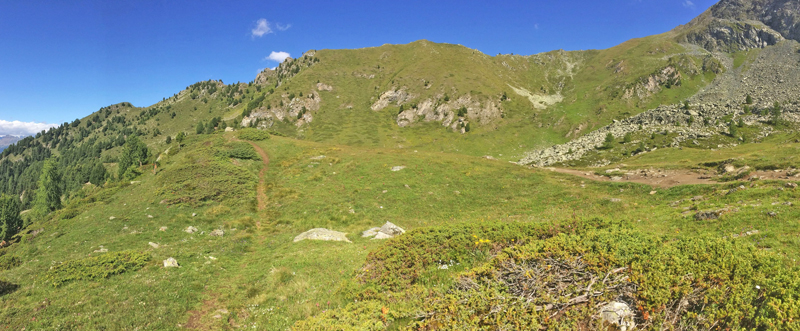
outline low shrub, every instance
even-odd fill
[[[18,257],[8,254],[2,254],[4,255],[0,255],[0,271],[7,270],[9,270],[15,267],[20,265],[21,263],[20,259]]]
[[[356,278],[362,283],[376,286],[381,290],[396,290],[416,283],[424,276],[437,269],[441,260],[449,263],[470,264],[483,259],[487,250],[489,254],[498,252],[504,248],[535,240],[547,238],[561,232],[573,232],[610,225],[601,219],[587,222],[568,223],[561,225],[489,222],[468,224],[456,227],[437,227],[418,229],[390,241],[369,254],[363,267]]]
[[[48,270],[44,276],[46,282],[51,284],[56,287],[73,280],[97,280],[107,278],[113,275],[118,274],[137,269],[143,266],[151,259],[148,253],[132,251],[123,251],[121,252],[106,253],[98,256],[75,260],[68,261],[52,267]]]
[[[253,147],[249,143],[243,142],[235,142],[231,143],[226,155],[232,158],[243,159],[249,159],[256,160],[260,159],[260,157]]]
[[[244,128],[238,131],[238,138],[244,140],[257,141],[261,141],[269,139],[270,134],[264,131],[253,128]]]
[[[594,318],[598,307],[612,301],[622,301],[633,309],[638,329],[650,330],[671,329],[743,329],[774,330],[797,329],[800,325],[800,271],[787,267],[776,253],[759,250],[747,241],[709,237],[674,240],[665,237],[630,230],[610,229],[587,232],[583,234],[559,234],[547,239],[507,249],[485,265],[463,274],[448,292],[424,303],[422,309],[427,317],[412,326],[419,329],[470,329],[488,324],[502,328],[538,328],[541,324],[550,329],[602,329],[602,321]]]

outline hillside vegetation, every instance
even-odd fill
[[[0,152],[0,330],[258,329],[273,330],[598,330],[791,330],[800,328],[800,222],[798,181],[800,48],[789,25],[791,2],[758,0],[750,11],[733,10],[750,2],[725,0],[691,23],[664,34],[631,40],[610,49],[490,56],[463,46],[425,41],[352,50],[313,50],[258,74],[252,82],[201,81],[153,105],[138,107],[124,101],[19,141]],[[301,240],[300,233],[319,228],[343,232],[340,241]],[[382,240],[361,235],[389,222],[404,229]],[[778,8],[787,21],[759,22],[764,8]]]

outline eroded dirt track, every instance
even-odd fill
[[[722,182],[714,180],[718,175],[710,171],[698,170],[623,170],[616,174],[612,174],[608,176],[599,175],[591,171],[574,169],[548,167],[544,169],[556,172],[574,175],[588,179],[598,181],[632,182],[649,185],[656,187],[668,188],[680,185],[701,184],[719,184]],[[793,180],[800,181],[799,177],[791,176],[784,170],[779,171],[754,171],[741,180],[749,180],[753,178],[757,178],[763,180]]]
[[[266,207],[266,200],[267,202],[266,193],[266,174],[270,160],[268,155],[263,149],[253,142],[249,141],[245,141],[248,143],[254,148],[261,158],[263,163],[263,167],[259,173],[259,183],[257,188],[257,192],[258,210],[264,210]],[[242,141],[238,139],[234,138],[231,140],[238,141]]]

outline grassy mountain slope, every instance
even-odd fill
[[[254,204],[259,160],[223,157],[234,145],[232,133],[191,137],[180,151],[163,159],[158,174],[146,172],[133,183],[122,183],[99,189],[87,186],[65,208],[48,219],[34,222],[19,243],[3,250],[4,257],[17,257],[19,265],[2,272],[2,280],[17,287],[2,296],[2,318],[8,326],[39,329],[134,328],[234,328],[241,325],[280,330],[306,317],[347,307],[362,286],[351,282],[357,270],[361,270],[368,253],[385,244],[361,238],[359,232],[390,220],[410,230],[437,226],[458,229],[493,221],[511,224],[555,224],[567,219],[587,219],[597,215],[620,221],[638,231],[659,233],[676,238],[691,238],[702,232],[719,238],[746,229],[760,229],[759,236],[738,239],[785,255],[786,259],[797,259],[796,242],[799,233],[796,209],[770,203],[796,200],[796,190],[777,190],[783,183],[769,181],[732,195],[721,194],[740,184],[677,187],[650,195],[650,186],[627,183],[593,183],[570,176],[522,168],[508,163],[444,153],[324,144],[277,137],[258,143],[271,157],[267,178],[268,208],[258,211]],[[151,258],[144,266],[104,279],[72,280],[54,288],[49,269],[62,263],[127,250],[143,252]],[[324,227],[347,232],[354,243],[292,242],[294,235],[313,227]],[[749,205],[712,222],[698,222],[682,216],[684,207],[701,210],[737,205],[739,200]],[[472,265],[478,265],[490,257],[470,258],[457,255],[465,265],[448,270],[424,267],[430,280],[418,284],[427,289]],[[195,189],[172,191],[171,186],[197,164]],[[174,257],[182,267],[175,269],[161,268],[161,260]],[[203,232],[189,234],[182,231],[191,225]],[[213,229],[223,229],[223,237],[208,236]],[[197,194],[218,192],[204,201]],[[407,168],[393,173],[391,166],[403,165]],[[176,197],[185,203],[161,202]],[[75,267],[74,275],[89,271]],[[709,198],[690,202],[697,195]],[[381,305],[379,297],[367,301]],[[776,218],[765,213],[778,210]],[[103,247],[110,253],[95,252]],[[160,244],[154,249],[147,242]],[[389,301],[383,305],[398,307]]]
[[[152,106],[113,105],[13,145],[0,156],[0,192],[22,197],[24,209],[29,208],[44,159],[55,158],[64,176],[64,208],[46,215],[24,212],[25,229],[0,251],[0,329],[232,329],[363,330],[508,329],[539,328],[565,330],[605,328],[596,309],[615,300],[629,304],[633,321],[642,329],[789,329],[798,328],[800,213],[793,205],[800,195],[793,181],[748,180],[729,174],[715,184],[662,187],[628,182],[599,181],[513,164],[525,151],[570,141],[601,128],[648,114],[678,123],[669,131],[637,132],[627,141],[620,137],[576,163],[584,167],[604,158],[609,166],[581,170],[615,175],[634,169],[691,169],[720,172],[728,165],[796,174],[798,141],[792,123],[770,122],[772,100],[758,93],[747,112],[720,114],[719,119],[676,107],[681,101],[735,95],[737,107],[749,87],[738,84],[731,94],[722,84],[749,72],[773,73],[771,56],[796,46],[789,42],[726,54],[713,47],[730,44],[688,36],[739,25],[713,26],[698,23],[603,50],[489,56],[462,46],[423,41],[361,49],[312,51],[263,72],[250,83],[199,82]],[[734,126],[739,133],[715,134],[691,145],[670,147],[683,128],[706,121],[722,130],[739,115],[749,122]],[[150,154],[129,171],[119,170],[124,145],[134,135],[146,143]],[[350,242],[292,241],[299,233],[319,227],[345,232]],[[387,241],[364,239],[361,232],[389,221],[410,231]],[[273,135],[268,139],[246,141],[256,132],[240,126],[256,126]],[[659,147],[640,154],[631,153],[640,142]],[[163,266],[172,257],[181,267]],[[188,134],[182,144],[175,141],[179,133]]]

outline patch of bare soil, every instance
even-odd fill
[[[649,169],[625,170],[613,171],[606,175],[599,175],[590,171],[574,169],[549,167],[544,169],[556,172],[574,175],[592,180],[601,181],[634,182],[664,188],[668,188],[679,185],[702,184],[715,184],[722,183],[714,179],[720,176],[713,171],[703,170],[671,170]],[[775,171],[754,171],[741,180],[761,179],[762,180],[795,180],[800,181],[797,175],[790,174],[788,170],[779,170]]]

